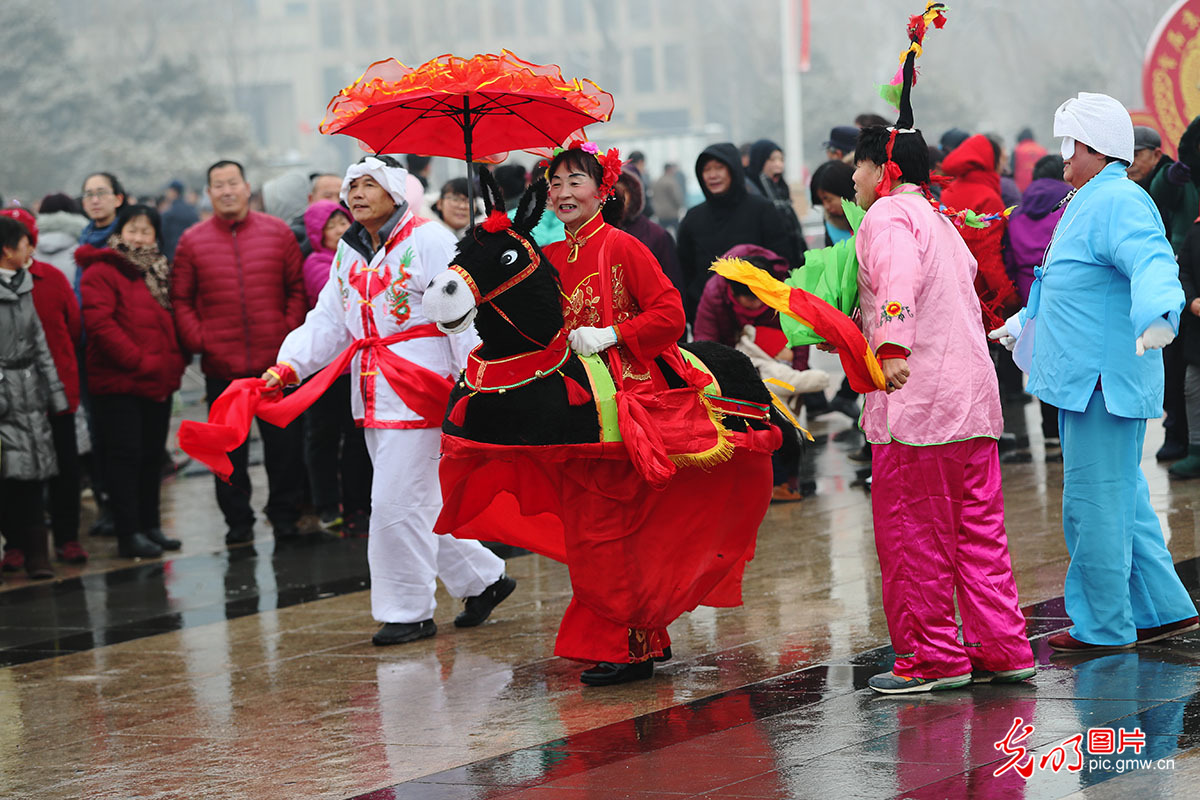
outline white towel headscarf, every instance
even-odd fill
[[[400,167],[392,167],[373,156],[368,156],[364,160],[349,167],[343,180],[339,197],[343,203],[347,203],[351,181],[368,174],[390,195],[397,205],[407,202],[408,171]]]
[[[1053,135],[1065,137],[1062,144],[1062,157],[1068,160],[1074,153],[1074,142],[1079,141],[1104,155],[1117,158],[1132,164],[1134,156],[1133,124],[1127,109],[1117,100],[1107,95],[1087,92],[1080,92],[1077,98],[1068,99],[1055,111]]]

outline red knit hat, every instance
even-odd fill
[[[10,217],[21,223],[28,231],[31,245],[36,247],[38,236],[38,229],[34,215],[29,211],[24,208],[18,207],[0,209],[0,214]]]

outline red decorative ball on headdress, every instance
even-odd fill
[[[512,222],[508,216],[500,209],[494,209],[482,223],[483,229],[490,233],[495,233],[506,229],[511,228]]]

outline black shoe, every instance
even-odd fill
[[[271,522],[272,526],[274,538],[278,541],[284,540],[289,541],[294,541],[299,539],[301,535],[298,525],[294,522]]]
[[[653,657],[653,661],[661,663],[671,660],[673,656],[671,648],[669,645],[663,648],[662,655]]]
[[[852,462],[862,464],[871,464],[871,455],[870,444],[867,443],[859,450],[852,453],[848,454],[847,458]]]
[[[161,557],[163,553],[162,548],[141,533],[133,533],[129,537],[120,539],[118,543],[118,555],[122,558],[154,558]]]
[[[181,547],[181,541],[165,536],[160,528],[146,530],[144,533],[145,538],[157,545],[164,551],[178,551]]]
[[[434,636],[437,631],[436,625],[432,619],[411,623],[385,623],[374,635],[372,639],[373,644],[377,646],[385,646],[406,643]]]
[[[517,585],[515,580],[503,574],[499,579],[489,586],[481,594],[465,599],[465,608],[454,620],[455,626],[461,628],[478,626],[486,620],[495,608],[500,603],[510,595]]]
[[[583,672],[579,678],[582,683],[592,686],[605,686],[625,683],[652,678],[654,671],[654,660],[647,660],[641,662],[629,664],[616,664],[608,662],[601,662],[592,668]]]
[[[225,536],[225,543],[227,546],[238,545],[248,543],[253,541],[254,537],[253,524],[248,525],[240,525],[231,527]]]
[[[101,537],[114,536],[116,535],[115,523],[111,514],[106,506],[101,506],[98,517],[89,530],[89,535]]]
[[[1155,457],[1158,462],[1172,461],[1184,458],[1188,453],[1188,449],[1186,443],[1182,443],[1167,439],[1157,452]]]
[[[853,399],[835,395],[835,396],[830,402],[831,409],[840,412],[848,417],[853,421],[858,421],[860,414],[860,410],[857,402]]]

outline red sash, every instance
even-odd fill
[[[179,443],[181,448],[227,482],[233,470],[228,454],[245,442],[254,416],[276,426],[285,427],[316,401],[342,373],[359,350],[371,349],[380,371],[403,402],[423,419],[427,428],[441,427],[453,384],[451,379],[412,362],[392,352],[389,345],[412,339],[445,336],[434,324],[424,324],[384,337],[367,337],[355,341],[334,360],[294,392],[285,395],[277,389],[268,390],[262,378],[236,379],[214,402],[209,412],[208,422],[184,421],[179,429]]]

